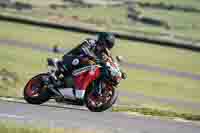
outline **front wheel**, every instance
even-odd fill
[[[102,90],[101,95],[95,93],[97,93],[95,88],[91,87],[86,91],[85,100],[86,105],[89,110],[93,112],[102,112],[106,110],[112,106],[116,101],[118,97],[118,91],[111,85],[104,83],[103,83],[105,87]]]
[[[49,100],[50,98],[50,94],[49,94],[47,85],[44,85],[43,80],[45,78],[49,78],[49,75],[45,73],[43,74],[41,74],[37,75],[31,79],[29,80],[24,89],[24,98],[28,103],[33,104],[41,104]]]

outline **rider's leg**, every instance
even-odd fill
[[[62,62],[59,63],[59,69],[64,76],[70,75],[74,69],[76,69],[78,66],[80,61],[78,60],[80,59],[75,56],[64,56]],[[75,92],[74,88],[63,88],[59,89],[59,90],[65,98],[68,98],[73,100],[77,99],[75,97]]]
[[[79,75],[79,76],[75,78],[75,95],[76,99],[83,99],[85,94],[86,89],[87,89],[89,84],[95,79],[92,78],[96,77],[93,75],[96,74],[92,71],[90,72],[84,73]],[[63,62],[64,68],[68,71],[66,72],[71,74],[72,70],[79,68],[83,66],[87,66],[92,64],[87,64],[87,60],[85,64],[83,61],[83,58],[74,56],[64,56],[63,58]]]
[[[80,57],[74,56],[64,56],[62,61],[63,67],[67,73],[68,71],[69,73],[80,65]]]

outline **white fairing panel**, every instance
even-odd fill
[[[62,88],[64,89],[59,89],[59,90],[65,98],[75,99],[74,93],[73,92],[73,88]]]
[[[79,90],[77,89],[75,90],[76,94],[76,98],[81,99],[83,99],[85,94],[85,90]]]

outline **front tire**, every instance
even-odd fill
[[[85,100],[86,107],[91,111],[94,112],[102,112],[106,110],[112,106],[116,101],[118,97],[118,92],[113,86],[109,86],[111,87],[110,90],[111,92],[112,90],[112,95],[111,95],[109,100],[104,103],[101,104],[103,105],[97,106],[93,106],[95,105],[91,104],[91,95],[93,95],[95,89],[91,87],[86,91]],[[107,89],[109,88],[104,88]]]
[[[50,93],[48,91],[47,85],[46,87],[43,83],[42,77],[43,78],[48,78],[49,76],[48,74],[44,73],[42,74],[36,75],[36,76],[29,80],[24,89],[23,95],[24,93],[24,98],[28,103],[33,104],[41,104],[49,100],[50,98]]]

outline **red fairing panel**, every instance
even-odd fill
[[[96,67],[95,70],[91,70],[86,72],[84,72],[79,75],[75,77],[74,78],[75,84],[75,88],[78,89],[82,90],[86,90],[88,87],[92,82],[93,81],[97,79],[100,75],[100,68]]]

